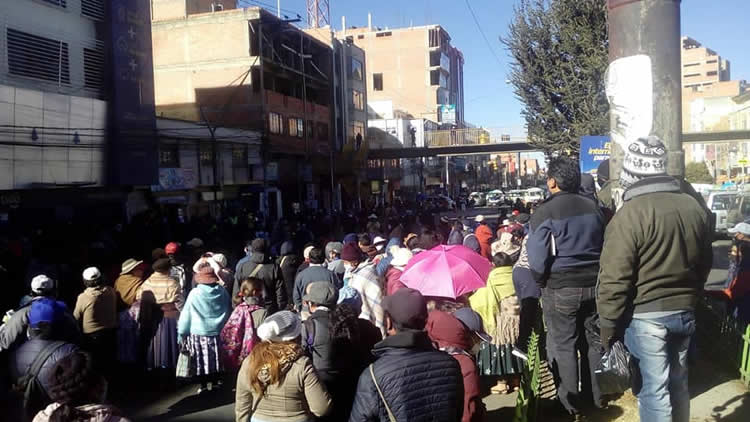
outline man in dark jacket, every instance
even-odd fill
[[[51,401],[48,396],[48,391],[52,378],[54,365],[60,360],[71,353],[79,350],[77,345],[59,340],[55,334],[66,319],[67,309],[63,303],[47,298],[42,299],[33,301],[29,308],[28,318],[29,322],[29,340],[16,349],[10,357],[10,376],[11,382],[24,392],[27,382],[32,382],[31,394],[23,405],[25,413],[32,417],[39,411],[45,408]],[[38,372],[34,374],[30,374],[31,367],[39,357],[41,366]]]
[[[241,266],[235,276],[235,281],[232,296],[234,297],[238,291],[242,280],[249,277],[255,277],[263,280],[264,286],[264,295],[265,307],[269,315],[281,310],[286,309],[288,302],[288,297],[285,284],[280,270],[278,266],[269,259],[267,252],[267,245],[264,239],[257,238],[252,243],[252,255],[250,259]]]
[[[596,201],[578,194],[581,178],[578,163],[566,157],[552,159],[548,166],[547,184],[551,196],[539,206],[530,221],[530,231],[527,242],[528,261],[532,277],[543,287],[542,296],[545,322],[548,329],[548,352],[559,382],[558,397],[568,412],[578,418],[582,407],[582,395],[579,391],[579,351],[585,364],[588,357],[588,374],[584,374],[582,385],[584,392],[592,391],[595,405],[602,406],[598,385],[590,382],[594,377],[595,368],[600,358],[600,351],[587,346],[595,341],[584,327],[592,322],[596,315],[595,290],[604,235],[604,217]]]
[[[700,203],[682,189],[679,181],[666,175],[666,150],[658,138],[650,137],[632,142],[627,151],[620,180],[626,189],[623,196],[624,203],[607,227],[601,262],[597,303],[599,307],[602,344],[608,349],[615,340],[623,338],[630,352],[637,360],[642,378],[642,387],[638,393],[640,417],[643,421],[666,421],[685,422],[689,420],[690,402],[687,360],[688,348],[696,326],[694,310],[712,265],[712,228],[709,217]]]
[[[306,289],[309,284],[313,282],[324,281],[328,282],[337,288],[343,287],[341,281],[336,274],[329,270],[325,264],[324,250],[316,247],[309,252],[309,266],[297,275],[295,279],[293,297],[295,309],[299,311],[303,309],[303,297],[306,293]]]
[[[463,409],[463,379],[459,363],[449,355],[433,348],[432,343],[424,329],[427,321],[426,299],[416,290],[405,288],[383,299],[382,305],[385,309],[388,338],[375,345],[373,352],[378,360],[360,375],[350,422],[390,421],[388,411],[392,412],[395,420],[412,421],[455,422],[461,420]]]
[[[293,303],[293,296],[295,278],[297,270],[301,263],[301,259],[295,254],[294,247],[294,243],[291,241],[286,241],[281,244],[279,257],[277,258],[276,262],[280,269],[285,284],[288,297],[288,303]]]
[[[308,292],[303,296],[303,300],[310,310],[310,317],[304,321],[302,332],[302,346],[310,356],[320,379],[326,386],[328,391],[339,374],[336,365],[332,358],[332,336],[330,330],[330,314],[336,306],[338,299],[338,289],[330,283],[325,281],[318,281],[309,284]]]

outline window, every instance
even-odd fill
[[[304,120],[302,119],[296,119],[297,121],[297,137],[301,138],[304,137]]]
[[[366,37],[363,35],[358,35],[357,39],[358,38],[359,39],[363,39]]]
[[[64,8],[66,8],[67,7],[66,2],[67,4],[67,0],[41,0],[46,3]]]
[[[363,122],[359,121],[353,121],[351,126],[352,138],[351,138],[355,143],[355,149],[359,151],[360,145],[356,143],[358,134],[360,135],[362,140],[364,140],[365,134],[365,127]]]
[[[699,73],[691,73],[690,74],[686,74],[683,76],[687,78],[689,77],[693,77],[702,75]]]
[[[223,11],[224,9],[224,8],[223,4],[219,3],[212,3],[211,6],[211,11],[214,12]]]
[[[392,34],[391,30],[386,32],[380,32],[376,33],[376,37],[384,37],[391,36]]]
[[[70,84],[69,56],[68,43],[58,40],[51,39],[8,28],[7,33],[7,56],[9,73],[20,76],[35,78],[62,84]]]
[[[271,112],[269,114],[269,129],[270,133],[275,134],[283,134],[282,122],[282,118],[280,114]]]
[[[683,65],[683,67],[691,67],[700,65],[700,63],[698,62],[694,62],[692,63],[688,63]]]
[[[104,0],[81,0],[81,15],[100,21],[104,19]]]
[[[437,69],[430,71],[430,81],[432,86],[438,85],[443,88],[447,88],[447,78],[444,73]]]
[[[439,47],[440,45],[440,34],[439,29],[435,28],[429,30],[429,46],[430,48]]]
[[[234,145],[232,148],[232,168],[248,168],[248,160],[247,145]]]
[[[165,168],[179,168],[179,149],[177,144],[163,144],[159,146],[160,167]]]
[[[308,120],[306,130],[307,128],[307,138],[313,140],[311,139],[315,139],[315,132],[314,134],[315,126],[315,122],[311,120]]]
[[[356,90],[352,90],[352,103],[355,109],[358,110],[364,110],[364,94],[361,92]]]
[[[717,75],[717,71],[710,71],[706,73],[706,76],[715,76]]]
[[[714,64],[718,62],[717,59],[712,59],[714,60],[709,60],[705,62],[708,64]],[[697,66],[697,63],[696,64]]]
[[[383,74],[381,73],[376,73],[374,74],[373,75],[373,89],[376,91],[383,91]]]
[[[288,120],[288,124],[289,130],[288,135],[292,137],[296,137],[297,135],[297,119],[295,118],[289,118]]]
[[[90,89],[99,91],[103,89],[104,85],[104,50],[100,48],[90,49],[85,47],[83,51],[84,63],[84,77],[85,87]]]
[[[355,80],[359,80],[361,81],[363,77],[363,68],[362,64],[359,60],[352,58],[351,61],[351,78]]]

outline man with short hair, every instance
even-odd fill
[[[294,307],[299,311],[305,311],[303,305],[303,297],[307,291],[307,286],[311,283],[321,281],[328,282],[337,288],[343,287],[341,281],[336,274],[329,270],[325,265],[325,258],[323,249],[315,247],[309,252],[309,266],[296,276],[293,295]]]
[[[416,290],[405,288],[383,299],[388,337],[374,346],[373,353],[378,359],[361,374],[349,422],[391,421],[396,420],[408,421],[413,420],[440,422],[454,422],[462,420],[463,408],[463,377],[458,362],[448,354],[435,349],[425,330],[428,313],[424,297]]]
[[[599,309],[602,344],[608,349],[613,342],[624,337],[625,344],[639,366],[642,384],[637,394],[641,420],[652,422],[672,421],[685,422],[690,420],[690,401],[687,360],[688,350],[696,325],[694,311],[712,266],[713,225],[701,203],[682,188],[679,180],[666,175],[667,150],[658,138],[650,137],[632,142],[626,153],[620,182],[625,188],[622,207],[614,216],[607,228],[601,262],[597,302]]]
[[[288,303],[288,298],[285,284],[278,265],[271,261],[270,257],[267,252],[267,244],[265,240],[261,238],[256,238],[251,244],[251,249],[252,255],[249,260],[240,266],[235,276],[235,282],[232,291],[232,297],[235,297],[240,288],[240,281],[250,277],[255,277],[263,280],[264,286],[264,295],[265,307],[269,315],[281,310],[285,310]]]
[[[7,320],[0,328],[0,351],[8,350],[23,343],[26,339],[27,330],[29,326],[29,312],[33,303],[43,298],[55,300],[57,293],[56,284],[54,280],[43,274],[34,277],[31,282],[31,301],[22,307],[14,311]],[[55,333],[56,339],[63,340],[73,343],[78,343],[81,339],[81,334],[78,323],[66,307],[61,321]]]
[[[595,288],[599,271],[599,260],[602,248],[604,232],[604,217],[596,201],[578,194],[581,180],[578,163],[567,157],[557,157],[548,163],[547,186],[551,194],[532,215],[527,243],[528,261],[532,277],[543,289],[544,317],[548,331],[548,353],[558,380],[558,397],[565,408],[576,420],[582,418],[580,412],[584,405],[579,386],[579,352],[585,362],[588,357],[588,367],[581,368],[583,375],[581,385],[583,392],[592,391],[595,406],[603,405],[597,382],[590,383],[601,354],[593,347],[589,347],[595,340],[585,327],[591,324],[596,316]]]

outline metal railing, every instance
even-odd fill
[[[430,131],[425,131],[425,145],[429,147],[453,146],[458,145],[474,145],[490,143],[490,135],[488,131],[480,128],[467,128],[465,129],[457,129]]]

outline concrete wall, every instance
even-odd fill
[[[0,125],[16,126],[15,129],[0,131],[0,190],[31,188],[32,184],[44,183],[53,184],[65,184],[84,182],[100,185],[104,183],[104,151],[107,105],[104,101],[0,85]],[[37,128],[38,140],[32,141],[32,128]],[[79,133],[79,144],[74,143],[74,133]]]

